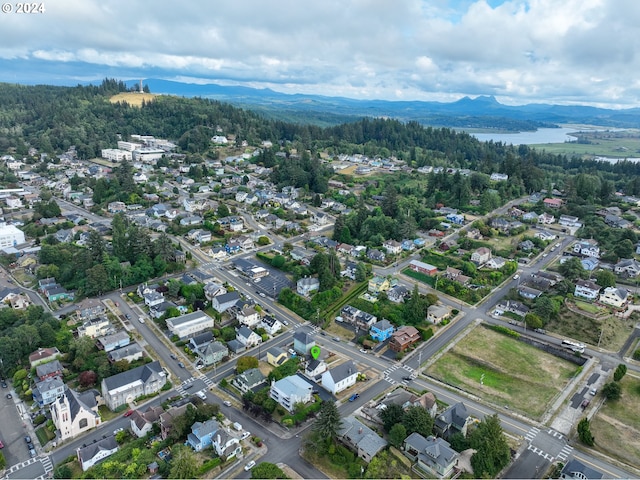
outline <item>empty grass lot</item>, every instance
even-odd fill
[[[506,405],[533,418],[540,418],[550,405],[552,401],[574,375],[578,367],[574,364],[544,352],[532,346],[482,327],[478,327],[445,354],[428,369],[428,375],[455,386],[495,404]]]
[[[640,465],[640,378],[628,374],[621,380],[622,396],[620,400],[612,402],[607,400],[591,422],[591,429],[596,441],[595,448],[613,457],[618,458],[631,465]],[[600,400],[599,394],[596,398]]]

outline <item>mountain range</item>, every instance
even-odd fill
[[[205,98],[225,102],[260,113],[266,117],[302,123],[311,123],[321,125],[333,125],[355,120],[364,117],[389,117],[404,121],[416,121],[425,125],[465,129],[497,129],[509,131],[523,131],[546,127],[556,127],[562,124],[584,124],[618,128],[636,128],[640,123],[640,108],[620,109],[609,109],[580,105],[531,104],[516,106],[500,104],[494,96],[464,97],[452,103],[416,101],[361,100],[315,95],[281,93],[268,89],[261,89],[239,86],[225,86],[214,84],[192,84],[156,79],[149,79],[144,81],[152,93]],[[138,81],[125,82],[130,86],[136,86]]]

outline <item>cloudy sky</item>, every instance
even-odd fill
[[[22,83],[73,84],[110,77],[121,79],[158,78],[196,83],[215,83],[269,88],[286,93],[307,93],[370,99],[453,101],[463,96],[494,95],[503,103],[516,104],[539,102],[625,107],[640,106],[640,34],[640,0],[234,0],[228,1],[184,0],[44,0],[45,12],[36,14],[0,13],[0,81]]]

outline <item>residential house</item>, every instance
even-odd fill
[[[305,297],[310,297],[313,292],[318,291],[320,286],[320,282],[318,278],[314,277],[306,277],[298,279],[296,289],[297,293]]]
[[[366,256],[371,260],[380,262],[384,262],[384,261],[386,257],[385,253],[377,249],[371,249],[367,251]]]
[[[87,336],[93,338],[105,335],[112,327],[107,317],[97,317],[87,321],[77,328],[78,337],[83,337]]]
[[[243,393],[253,390],[262,385],[266,381],[266,377],[262,374],[259,368],[252,368],[247,370],[242,373],[235,376],[231,383]]]
[[[462,274],[461,270],[451,267],[447,267],[443,273],[443,277],[449,280],[454,281],[463,285],[467,285],[470,282],[471,278],[467,276]]]
[[[521,302],[510,300],[502,300],[497,304],[495,308],[494,313],[499,316],[503,315],[506,312],[510,312],[523,318],[529,312],[529,308]]]
[[[55,359],[46,363],[38,364],[36,367],[36,377],[41,381],[51,377],[61,377],[63,373],[63,367],[59,360]]]
[[[369,333],[373,339],[381,343],[391,337],[392,333],[394,332],[394,328],[393,324],[386,319],[382,319],[371,326]]]
[[[567,215],[561,215],[559,218],[558,223],[563,226],[574,228],[578,228],[582,227],[582,223],[580,222],[578,217]]]
[[[172,334],[177,336],[181,339],[187,338],[202,332],[208,329],[213,328],[214,324],[214,319],[202,311],[198,310],[191,313],[177,317],[169,318],[166,321],[167,327]]]
[[[580,263],[581,263],[582,267],[585,271],[594,271],[599,266],[599,262],[598,259],[591,257],[587,257],[582,259]],[[565,257],[561,258],[561,263],[565,263],[563,261]]]
[[[155,422],[158,421],[162,413],[164,413],[164,409],[160,406],[149,406],[143,413],[139,410],[134,410],[133,414],[129,417],[131,430],[136,437],[141,438],[147,435],[151,430]]]
[[[212,247],[209,251],[208,253],[213,259],[218,260],[223,260],[227,258],[228,257],[228,253],[225,247]]]
[[[241,310],[236,313],[236,318],[240,324],[240,325],[244,325],[250,328],[254,327],[259,323],[261,319],[260,315],[252,306],[246,305]]]
[[[535,248],[535,244],[530,240],[527,239],[519,243],[518,248],[521,250],[526,252],[531,251]]]
[[[319,380],[321,375],[326,371],[328,367],[325,361],[320,359],[312,359],[307,362],[305,369],[305,375],[312,379]]]
[[[212,331],[208,330],[200,334],[194,336],[190,338],[188,343],[188,347],[191,351],[196,352],[203,349],[213,341],[214,341],[214,337]]]
[[[373,430],[353,416],[349,416],[342,419],[342,423],[338,433],[338,437],[346,446],[355,451],[358,457],[369,463],[375,455],[387,446],[387,441],[381,437]]]
[[[50,408],[51,418],[59,433],[59,440],[64,441],[73,438],[87,431],[100,425],[101,421],[98,411],[98,405],[97,398],[100,394],[95,390],[88,390],[81,393],[72,390],[66,387],[63,394],[58,397],[51,404]]]
[[[604,478],[604,474],[586,465],[577,459],[573,458],[564,465],[559,478],[561,479],[574,480],[599,480]]]
[[[386,240],[382,245],[385,250],[386,250],[387,254],[394,254],[392,255],[398,254],[402,252],[402,244],[394,240]]]
[[[237,437],[230,435],[226,430],[219,428],[213,436],[212,441],[212,446],[219,457],[227,460],[242,453],[242,448],[240,445],[240,441]]]
[[[437,274],[437,267],[417,260],[412,260],[409,264],[410,269],[416,272],[425,274],[431,276]]]
[[[466,437],[468,425],[472,422],[472,418],[469,414],[464,403],[460,402],[450,406],[435,418],[434,425],[434,432],[439,436],[446,439],[450,439],[453,434],[460,433]]]
[[[257,334],[244,325],[236,329],[236,340],[238,341],[247,348],[250,348],[257,345],[262,342],[262,338]]]
[[[29,355],[30,368],[36,367],[38,365],[49,362],[60,357],[62,353],[55,346],[50,348],[40,348],[34,352]]]
[[[311,401],[312,397],[312,385],[296,375],[292,375],[272,382],[270,390],[270,397],[281,405],[289,412],[293,412],[297,404],[305,404]]]
[[[577,279],[574,294],[575,296],[585,298],[589,300],[597,300],[601,287],[595,283],[587,280]]]
[[[138,360],[142,358],[144,353],[141,346],[137,342],[133,342],[124,347],[115,349],[110,351],[107,356],[110,363],[115,363],[121,361],[125,361],[130,363],[134,361]]]
[[[640,262],[632,258],[633,259],[623,259],[615,265],[614,270],[615,274],[623,275],[630,278],[636,278],[640,273]]]
[[[487,247],[479,247],[471,256],[471,261],[477,265],[483,265],[490,260],[492,255],[491,250]]]
[[[360,310],[350,305],[346,305],[341,309],[340,316],[343,321],[352,324],[359,328],[362,328],[367,330],[377,321],[377,317],[373,315],[366,312]]]
[[[428,321],[434,324],[440,324],[444,320],[448,319],[451,315],[451,311],[449,307],[445,305],[439,305],[435,304],[429,306],[427,310],[427,321]]]
[[[606,287],[602,293],[599,298],[599,302],[606,305],[612,306],[616,308],[621,308],[625,306],[629,300],[629,291],[623,288],[611,287]]]
[[[138,397],[158,392],[165,384],[167,380],[166,375],[158,361],[150,363],[106,378],[102,379],[102,393],[106,406],[112,410],[115,410],[122,405],[130,403]]]
[[[196,350],[196,354],[201,362],[206,366],[212,365],[216,364],[220,362],[229,355],[229,349],[222,343],[218,341],[214,341],[207,344],[204,348]]]
[[[240,297],[237,291],[233,291],[228,293],[215,296],[211,301],[211,305],[213,309],[220,313],[223,313],[233,306],[235,306],[240,299]]]
[[[403,326],[393,333],[389,342],[389,348],[394,351],[399,352],[403,351],[421,340],[420,334],[416,328],[412,326]]]
[[[226,294],[227,292],[226,288],[223,286],[213,282],[205,284],[204,289],[205,296],[207,300],[212,301],[214,297]]]
[[[563,200],[556,198],[544,198],[543,203],[546,207],[550,208],[557,209],[561,208],[563,204]]]
[[[186,403],[179,406],[173,406],[166,411],[160,415],[160,437],[165,441],[173,429],[173,425],[176,418],[182,416],[190,405],[193,407],[190,403]]]
[[[538,297],[542,294],[542,291],[538,290],[534,288],[528,287],[524,285],[520,285],[517,290],[518,294],[524,298],[526,298],[532,300]]]
[[[416,462],[417,466],[437,478],[445,478],[452,475],[457,464],[458,464],[459,454],[451,448],[450,444],[445,440],[431,435],[425,438],[415,431],[404,440],[403,449],[404,453],[411,461]]]
[[[271,347],[267,350],[267,363],[275,367],[279,366],[286,362],[288,358],[286,352],[280,348],[275,346]]]
[[[34,401],[36,401],[40,407],[52,404],[57,399],[65,393],[66,386],[60,375],[40,380],[36,380],[32,390],[32,394]]]
[[[340,243],[337,248],[337,251],[342,254],[347,255],[354,256],[355,254],[355,247],[349,244],[344,243]]]
[[[266,332],[268,334],[272,336],[282,329],[283,326],[281,322],[273,316],[269,315],[265,315],[260,321],[259,326],[263,328]]]
[[[554,223],[555,221],[555,216],[547,213],[542,213],[542,214],[538,216],[537,223],[540,224],[549,225]]]
[[[303,330],[297,330],[293,336],[294,342],[293,349],[299,354],[304,356],[308,355],[312,347],[316,345],[315,339],[313,337],[311,333]]]
[[[573,249],[574,253],[580,254],[582,256],[596,258],[596,259],[600,258],[600,249],[598,246],[596,241],[590,239],[588,240],[581,240],[575,243]]]
[[[107,352],[126,346],[130,343],[130,338],[128,333],[124,330],[120,330],[120,331],[110,334],[98,337],[96,340],[96,345],[98,348]]]
[[[376,294],[387,291],[390,288],[391,284],[388,278],[376,275],[369,280],[368,285],[368,291],[371,293]]]
[[[340,392],[356,384],[357,377],[359,372],[352,360],[349,360],[327,371],[322,374],[322,384],[324,388],[335,395]]]
[[[86,471],[104,459],[112,455],[118,451],[119,447],[113,435],[110,435],[86,446],[81,447],[77,449],[77,458],[83,471]]]
[[[397,284],[389,289],[386,293],[388,300],[396,303],[400,303],[404,302],[405,298],[410,295],[409,289],[403,285]]]
[[[210,419],[204,422],[195,422],[191,428],[191,433],[188,434],[185,444],[189,446],[197,452],[202,451],[203,449],[212,445],[212,439],[215,434],[220,428],[220,424],[214,419]]]
[[[101,302],[97,302],[91,299],[84,299],[78,306],[76,310],[76,315],[80,321],[85,321],[93,319],[102,316],[106,313],[106,308]]]

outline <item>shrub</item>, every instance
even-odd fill
[[[42,414],[37,416],[36,416],[33,421],[34,425],[37,426],[41,425],[42,424],[46,421],[46,416]]]

